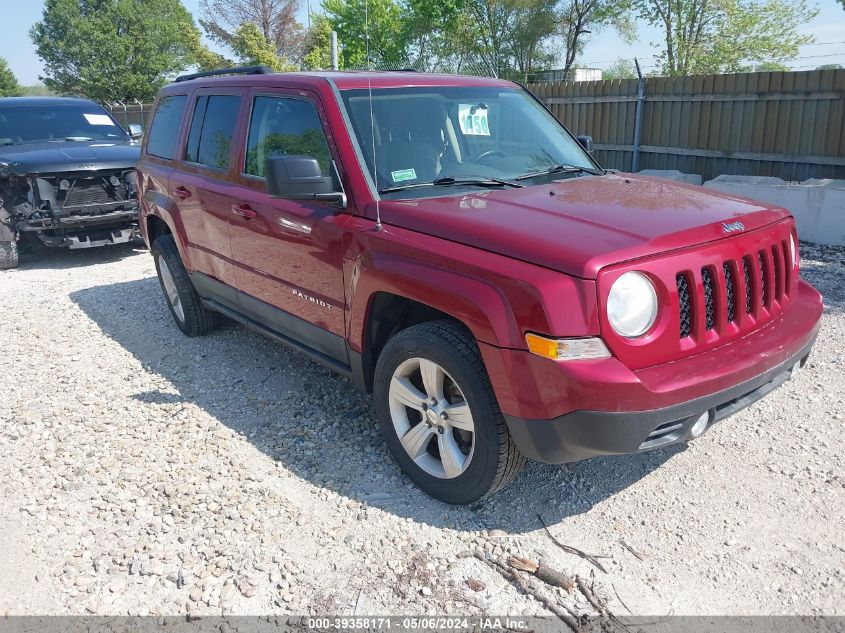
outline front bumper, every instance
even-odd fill
[[[121,244],[130,242],[138,233],[138,209],[132,207],[116,209],[110,212],[97,215],[82,215],[62,216],[55,220],[51,218],[40,218],[21,221],[16,228],[21,233],[35,235],[45,246],[79,249]]]
[[[578,461],[599,455],[636,453],[660,448],[697,437],[712,424],[729,416],[757,401],[790,379],[798,367],[805,365],[814,342],[815,338],[797,354],[756,378],[726,390],[672,406],[653,410],[624,412],[576,411],[551,420],[528,420],[505,415],[510,433],[520,450],[525,456],[538,461],[557,464]],[[703,415],[707,415],[706,427],[693,428]]]
[[[572,462],[599,455],[632,453],[661,447],[693,437],[692,427],[705,412],[709,412],[708,424],[730,415],[767,394],[788,379],[791,370],[806,361],[818,333],[823,306],[819,293],[808,284],[800,282],[795,300],[783,313],[765,326],[723,346],[676,361],[632,371],[615,358],[590,361],[555,362],[518,350],[500,350],[481,343],[482,354],[511,434],[520,450],[529,458],[548,463]]]

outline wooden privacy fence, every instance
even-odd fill
[[[528,86],[573,133],[593,135],[596,159],[602,166],[628,171],[646,169],[676,169],[685,173],[700,174],[706,181],[722,174],[775,176],[792,182],[814,178],[845,178],[845,69],[802,72],[773,72],[669,78],[664,77],[624,80],[534,83]],[[638,89],[644,89],[642,97],[638,99]]]

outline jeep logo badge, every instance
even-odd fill
[[[741,231],[745,230],[745,225],[741,222],[737,221],[732,223],[723,222],[722,225],[724,232],[728,233],[737,231]]]

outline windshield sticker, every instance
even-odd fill
[[[411,169],[406,169],[394,171],[391,172],[392,179],[394,183],[397,183],[409,180],[414,180],[417,178],[414,168],[409,168]]]
[[[461,130],[464,135],[490,136],[490,132],[488,120],[488,107],[484,104],[481,103],[477,104],[459,104],[459,122]]]
[[[85,113],[84,116],[90,125],[101,126],[114,126],[114,123],[108,115],[100,114],[91,114]]]

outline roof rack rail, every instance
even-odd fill
[[[174,82],[182,82],[200,78],[237,74],[273,74],[273,69],[266,65],[254,65],[252,66],[247,66],[226,68],[200,72],[192,74],[181,75],[176,78]]]

